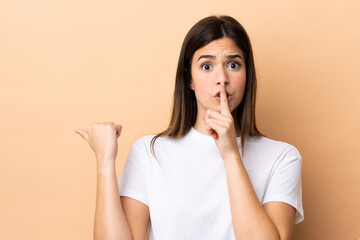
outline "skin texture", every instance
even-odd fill
[[[249,177],[241,159],[236,139],[236,131],[232,115],[232,111],[241,103],[244,93],[246,78],[245,65],[238,67],[230,61],[238,60],[238,57],[230,60],[226,56],[237,54],[243,56],[241,51],[230,38],[223,38],[212,42],[195,52],[192,62],[192,77],[191,88],[195,91],[195,95],[197,99],[198,115],[194,128],[201,133],[212,136],[219,150],[220,155],[224,161],[226,170],[232,219],[236,239],[291,239],[291,235],[294,223],[295,215],[295,209],[291,206],[282,202],[271,202],[267,203],[262,206],[257,197]],[[220,91],[220,102],[214,98],[215,93]],[[232,94],[232,99],[228,101],[226,96],[226,92]],[[214,57],[208,57],[199,59],[199,56],[210,55]]]

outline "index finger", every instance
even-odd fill
[[[231,112],[230,111],[228,102],[227,97],[226,91],[225,89],[225,85],[221,85],[220,90],[220,104],[221,114],[228,115],[226,116],[231,116]]]

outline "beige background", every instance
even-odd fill
[[[32,0],[1,1],[0,8],[0,157],[0,239],[92,239],[96,186],[96,164],[94,154],[86,142],[72,130],[79,128],[86,129],[92,122],[111,121],[124,125],[119,142],[119,152],[117,160],[117,173],[118,179],[131,144],[138,138],[164,129],[168,125],[177,62],[182,42],[186,33],[198,20],[211,14],[229,14],[242,23],[249,33],[253,46],[259,82],[257,105],[257,118],[259,130],[271,138],[287,142],[297,147],[303,157],[303,198],[305,221],[295,226],[293,239],[319,240],[360,239],[360,189],[359,158],[360,88],[359,73],[360,53],[360,5],[358,0],[338,1],[323,0],[319,1],[213,1],[128,1]]]

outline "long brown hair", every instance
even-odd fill
[[[194,91],[190,88],[191,74],[191,61],[196,50],[215,40],[225,37],[231,38],[243,52],[245,60],[246,70],[246,83],[244,96],[242,101],[239,105],[233,112],[235,112],[234,121],[236,130],[240,129],[242,153],[243,154],[245,139],[249,136],[265,136],[256,128],[255,113],[255,107],[257,83],[252,48],[248,35],[242,25],[232,17],[224,15],[219,16],[210,16],[203,19],[196,23],[189,31],[186,36],[182,45],[177,68],[175,87],[173,98],[172,113],[171,119],[168,128],[154,136],[151,141],[151,152],[156,157],[154,149],[154,144],[156,139],[161,136],[165,136],[176,139],[180,138],[186,135],[195,123],[197,115],[197,105]]]

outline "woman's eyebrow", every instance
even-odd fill
[[[198,61],[202,58],[211,58],[212,59],[216,57],[212,55],[202,55],[198,58],[197,62]]]
[[[229,59],[239,58],[242,59],[242,58],[239,54],[236,54],[232,55],[227,55],[226,58]],[[198,61],[202,58],[208,58],[212,59],[216,58],[215,56],[211,55],[202,55],[198,58],[197,62]]]
[[[237,58],[237,57],[241,59],[243,58],[238,54],[234,54],[236,55],[227,55],[226,58],[231,59]]]

